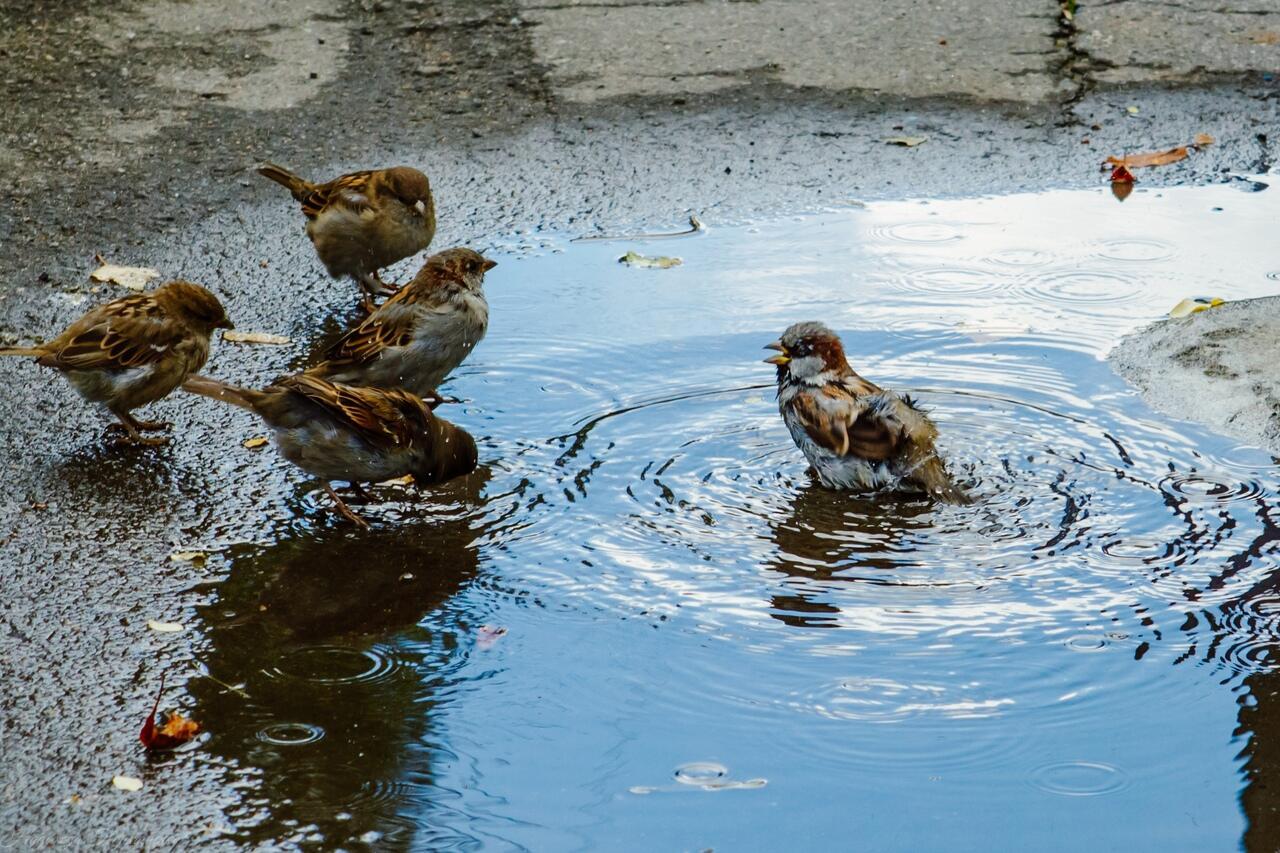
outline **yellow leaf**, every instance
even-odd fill
[[[411,474],[407,474],[401,477],[390,479],[377,484],[381,486],[394,486],[392,485],[408,486],[414,484],[414,479]]]
[[[1194,144],[1198,147],[1203,147],[1214,144],[1216,140],[1210,135],[1206,133],[1202,133],[1195,135]]]
[[[261,436],[246,439],[242,444],[244,448],[251,449],[258,449],[268,444],[268,438]]]

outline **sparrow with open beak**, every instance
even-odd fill
[[[216,328],[233,328],[219,299],[204,287],[186,281],[171,281],[149,293],[125,296],[93,308],[54,339],[34,347],[0,348],[0,356],[33,356],[38,364],[59,370],[86,401],[101,404],[118,419],[128,443],[160,446],[170,440],[166,437],[143,437],[139,432],[166,430],[169,423],[135,420],[131,411],[165,397],[205,364],[209,355],[211,335]]]
[[[281,377],[263,390],[246,389],[205,376],[193,376],[183,384],[183,390],[227,402],[255,413],[271,428],[281,456],[325,482],[325,489],[342,515],[365,529],[369,525],[346,505],[330,485],[332,480],[346,481],[358,490],[360,482],[378,482],[411,474],[417,486],[436,484],[470,473],[477,465],[477,449],[472,437],[457,426],[433,415],[427,404],[407,391],[355,387],[332,383],[304,373]]]
[[[363,289],[362,305],[371,313],[374,305],[373,296],[394,293],[396,288],[383,282],[377,273],[381,269],[427,248],[434,236],[436,225],[434,201],[428,178],[419,170],[404,166],[348,173],[326,183],[315,184],[275,164],[265,164],[257,170],[260,174],[284,186],[300,204],[307,221],[306,231],[331,277],[352,276]]]
[[[777,396],[780,412],[797,446],[807,458],[824,486],[836,489],[867,490],[908,487],[923,490],[944,503],[970,504],[968,496],[953,482],[935,448],[937,428],[910,398],[882,389],[857,374],[848,364],[841,342],[829,328],[818,322],[803,322],[790,326],[779,339],[765,347],[778,352],[764,361],[777,367]]]
[[[435,398],[435,389],[468,355],[487,331],[488,307],[483,288],[484,274],[497,264],[468,248],[452,248],[431,256],[414,279],[330,347],[324,361],[307,372],[337,383],[386,388],[403,388],[425,399]]]

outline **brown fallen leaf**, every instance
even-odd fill
[[[158,729],[155,724],[156,713],[164,688],[165,677],[162,673],[160,687],[154,705],[139,734],[139,740],[148,750],[163,750],[172,749],[193,739],[200,732],[200,725],[176,712],[171,713],[162,727]]]
[[[1115,166],[1123,166],[1129,169],[1166,165],[1183,160],[1188,156],[1188,148],[1183,145],[1163,151],[1129,155],[1122,157],[1110,156],[1106,159],[1106,163]]]
[[[236,343],[279,345],[287,345],[291,343],[291,339],[287,337],[263,332],[225,330],[222,335],[222,339],[226,341]]]
[[[1194,140],[1194,145],[1199,148],[1205,147],[1213,144],[1217,141],[1212,136],[1206,133],[1198,133]]]
[[[242,446],[248,449],[258,449],[268,444],[268,439],[263,436],[258,436],[247,439],[242,442]]]

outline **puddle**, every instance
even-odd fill
[[[445,391],[465,401],[449,415],[482,440],[482,473],[415,502],[408,490],[388,490],[363,510],[375,529],[361,535],[301,506],[274,542],[223,553],[229,573],[204,613],[204,663],[218,680],[243,685],[248,699],[198,679],[191,686],[211,753],[229,764],[246,795],[228,817],[243,843],[403,849],[606,849],[781,849],[805,840],[856,839],[868,849],[988,849],[991,838],[1017,838],[1024,848],[1234,849],[1252,815],[1246,779],[1273,776],[1249,746],[1269,725],[1280,619],[1273,516],[1280,469],[1270,455],[1151,412],[1102,360],[1119,337],[1196,293],[1238,298],[1274,293],[1276,264],[1271,242],[1280,196],[1212,187],[1135,193],[1121,205],[1105,190],[928,203],[886,203],[662,242],[555,240],[557,251],[504,256],[490,283],[491,333]],[[775,409],[761,347],[800,319],[821,319],[841,332],[854,367],[875,381],[916,396],[932,411],[953,469],[979,500],[971,507],[940,506],[913,496],[865,498],[815,488]],[[682,257],[679,268],[640,271],[616,263],[625,250]],[[728,789],[733,796],[633,796],[629,793]]]

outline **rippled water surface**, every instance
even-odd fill
[[[375,528],[363,534],[307,502],[263,544],[232,547],[203,614],[207,671],[248,697],[198,678],[189,686],[210,736],[203,749],[245,792],[225,831],[243,841],[386,848],[583,850],[992,849],[993,839],[1017,839],[1020,849],[1224,850],[1277,838],[1266,788],[1268,721],[1278,716],[1274,670],[1280,595],[1274,588],[1276,459],[1150,410],[1102,360],[1117,339],[1193,294],[1238,298],[1275,292],[1277,198],[1221,187],[1135,193],[1122,205],[1103,191],[927,203],[887,203],[661,241],[575,242],[556,237],[552,249],[506,249],[490,279],[491,332],[446,390],[467,402],[443,413],[482,438],[482,473],[420,499],[390,486],[362,509]],[[778,416],[762,346],[800,319],[822,319],[841,332],[855,368],[877,382],[916,394],[934,413],[950,463],[979,499],[972,507],[939,506],[918,497],[854,497],[816,489]],[[637,270],[615,263],[629,249],[684,258],[675,270]]]

